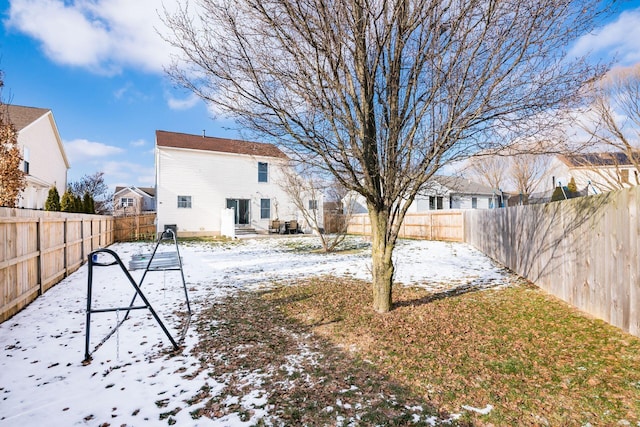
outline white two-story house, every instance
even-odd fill
[[[166,226],[175,226],[180,236],[213,236],[221,234],[224,212],[233,209],[235,229],[249,229],[259,233],[268,231],[272,220],[289,221],[293,220],[300,221],[301,217],[294,204],[283,188],[282,168],[289,168],[289,158],[274,145],[270,144],[163,131],[158,130],[156,134],[156,202],[158,231],[164,230]]]
[[[67,185],[67,172],[70,166],[51,110],[40,108],[12,105],[3,105],[0,112],[5,120],[13,124],[18,133],[18,143],[23,159],[22,169],[26,176],[26,186],[20,197],[17,206],[22,208],[35,209],[43,209],[47,198],[49,189],[54,185],[61,195],[65,190]]]
[[[548,173],[545,189],[552,190],[558,186],[566,187],[573,177],[578,190],[584,190],[588,194],[600,193],[633,186],[640,184],[639,172],[636,166],[640,161],[638,153],[635,159],[631,159],[628,154],[621,152],[595,152],[593,153],[578,153],[570,155],[560,155],[552,160]]]

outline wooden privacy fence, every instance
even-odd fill
[[[463,211],[441,211],[439,212],[411,213],[406,215],[400,230],[399,237],[404,238],[412,238],[433,240],[454,241],[460,242],[464,241],[464,215]],[[370,220],[368,214],[356,214],[349,219],[348,232],[350,234],[371,235],[371,230]]]
[[[115,241],[119,242],[134,241],[148,239],[153,240],[156,233],[156,213],[145,214],[128,216],[119,216],[114,218],[114,225]]]
[[[105,216],[62,213],[0,208],[0,322],[6,320],[62,279],[76,270],[85,262],[88,254],[95,249],[107,246],[114,242],[113,217]]]
[[[407,215],[400,237],[407,237],[467,242],[497,261],[541,288],[581,310],[636,336],[640,336],[640,185],[632,188],[609,193],[544,204],[495,209],[482,209],[414,214]],[[353,216],[349,224],[349,233],[370,235],[371,229],[367,214]]]
[[[543,289],[582,310],[636,336],[640,335],[640,186],[610,193],[539,205],[532,205],[501,209],[468,211],[465,216],[466,241],[518,274],[530,280]]]

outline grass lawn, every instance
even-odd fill
[[[372,312],[370,284],[354,280],[326,278],[301,281],[263,293],[243,292],[212,305],[200,320],[201,343],[198,349],[204,365],[212,366],[217,375],[235,376],[239,372],[261,375],[261,389],[277,414],[288,425],[333,425],[336,419],[355,420],[357,425],[433,425],[434,420],[445,420],[452,414],[460,414],[454,425],[636,425],[640,418],[640,340],[587,316],[526,283],[501,289],[452,295],[434,295],[420,289],[395,287],[393,312],[382,315]],[[234,407],[214,399],[200,415],[218,416]],[[302,354],[294,364],[289,358],[295,353]],[[245,386],[232,380],[228,383],[231,388]]]

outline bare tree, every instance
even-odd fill
[[[547,170],[549,169],[551,157],[547,155],[543,155],[528,153],[530,154],[521,154],[515,155],[509,158],[509,168],[508,173],[515,190],[523,195],[530,195],[540,189],[543,180],[547,178]]]
[[[592,98],[589,111],[585,118],[581,122],[581,127],[591,137],[591,141],[599,147],[612,153],[599,153],[597,158],[583,157],[584,163],[582,167],[589,168],[602,187],[609,189],[622,188],[629,185],[640,185],[640,178],[637,173],[640,169],[640,64],[631,67],[619,68],[610,71],[606,76],[590,86]],[[634,169],[635,173],[629,174],[629,169]]]
[[[332,252],[346,239],[348,223],[353,205],[350,201],[352,194],[340,184],[313,173],[312,169],[307,165],[301,165],[297,168],[291,166],[282,168],[282,180],[279,184],[292,201],[306,222],[319,237],[324,252]],[[333,224],[334,228],[331,233],[325,232],[327,218],[324,214],[323,207],[319,202],[327,198],[341,205],[339,217]]]
[[[186,3],[175,14],[165,13],[165,22],[172,32],[168,39],[182,54],[168,71],[174,80],[237,119],[239,125],[289,146],[299,158],[331,173],[347,188],[361,195],[366,201],[372,228],[373,309],[383,313],[391,309],[394,271],[392,254],[404,216],[423,184],[448,162],[465,158],[482,149],[521,139],[553,125],[556,117],[550,110],[575,106],[582,85],[602,73],[585,60],[564,57],[566,46],[591,29],[604,14],[600,0],[540,0],[533,2],[487,0],[200,0],[194,17]]]
[[[113,192],[110,192],[108,187],[104,181],[104,172],[97,172],[91,175],[85,175],[78,180],[69,184],[72,193],[76,196],[82,198],[87,194],[93,199],[95,213],[100,214],[107,214],[113,211]]]
[[[469,160],[469,171],[473,176],[478,178],[481,182],[495,190],[504,189],[507,180],[508,164],[508,158],[504,156],[492,155],[485,156],[475,156]]]
[[[319,238],[325,252],[333,251],[344,239],[346,233],[330,234],[325,234],[324,229],[324,218],[321,201],[323,200],[328,187],[327,181],[313,174],[308,167],[304,167],[304,165],[297,170],[291,164],[290,166],[281,168],[282,180],[279,185],[288,196],[302,216],[307,224]]]
[[[0,99],[0,206],[9,207],[16,207],[20,194],[26,186],[26,177],[20,167],[23,159],[18,145],[17,136],[17,131],[13,125],[8,114]],[[0,93],[4,84],[2,71],[0,73]]]

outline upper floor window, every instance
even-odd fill
[[[191,196],[183,196],[179,195],[178,197],[177,195],[177,207],[180,208],[191,208],[192,206]]]
[[[132,198],[124,198],[124,197],[120,199],[120,206],[123,207],[130,207],[134,206],[134,199]]]
[[[308,202],[309,210],[317,210],[318,208],[318,201],[316,200],[309,200]]]
[[[627,169],[623,169],[621,170],[620,171],[620,181],[623,183],[629,183],[629,170]]]
[[[477,209],[478,205],[478,201],[477,197],[472,197],[471,203],[472,201],[472,207],[473,209]]]
[[[264,162],[258,162],[258,182],[268,182],[268,163]]]
[[[30,154],[29,149],[28,147],[24,147],[23,152],[23,170],[25,174],[29,174],[29,166]]]

